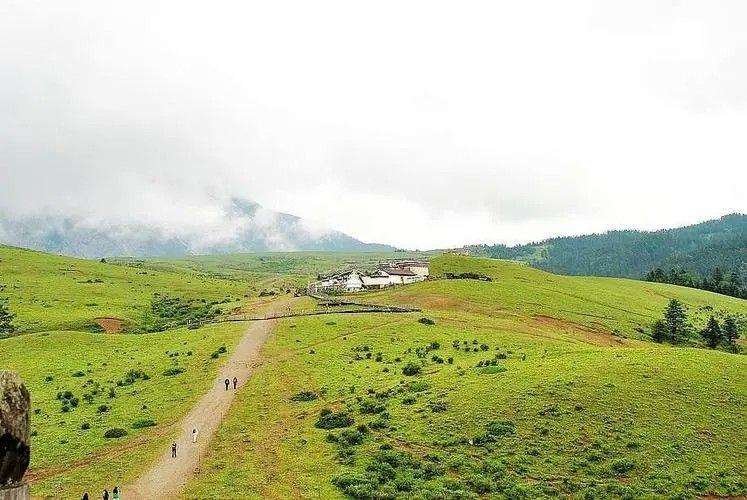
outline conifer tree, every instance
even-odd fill
[[[660,343],[664,342],[668,338],[668,333],[667,326],[663,320],[658,320],[653,324],[652,333],[652,338],[655,342]]]
[[[15,332],[15,328],[13,322],[15,315],[9,310],[8,305],[8,299],[0,299],[0,335],[4,335],[11,334]]]
[[[705,341],[709,348],[715,348],[723,341],[721,327],[719,323],[714,316],[710,316],[706,327],[701,331],[701,335]]]
[[[723,336],[726,341],[730,346],[736,346],[736,341],[739,337],[739,329],[736,320],[733,316],[730,315],[725,318],[723,326]]]
[[[669,336],[671,342],[676,343],[686,332],[686,316],[685,307],[681,302],[676,299],[671,299],[664,313],[664,318]]]

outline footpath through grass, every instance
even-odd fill
[[[92,492],[124,484],[148,464],[156,454],[163,451],[170,441],[170,425],[178,421],[210,386],[225,355],[223,346],[229,353],[245,329],[243,324],[209,325],[196,330],[180,329],[160,333],[136,335],[111,335],[60,331],[24,335],[0,341],[0,366],[20,373],[32,395],[32,460],[29,473],[33,483],[33,495],[72,497],[81,496],[83,489]],[[124,437],[106,439],[105,432],[111,429],[122,429],[127,433]]]
[[[747,303],[700,291],[621,280],[558,277],[512,263],[470,261],[448,256],[434,264],[492,273],[495,281],[449,280],[421,283],[370,295],[372,301],[424,306],[424,314],[310,317],[285,319],[263,350],[264,363],[240,393],[198,478],[188,485],[187,497],[224,498],[240,493],[249,498],[321,497],[392,498],[468,498],[486,496],[529,499],[562,495],[625,498],[747,494],[747,453],[744,449],[747,357],[697,348],[663,346],[626,337],[647,338],[646,326],[658,316],[669,297],[678,296],[693,310],[747,314]]]

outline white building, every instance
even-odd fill
[[[427,263],[414,261],[400,261],[390,263],[386,266],[369,273],[365,273],[354,269],[323,276],[319,276],[319,280],[309,285],[310,293],[341,291],[348,292],[358,292],[364,290],[382,289],[387,287],[413,283],[425,280],[429,274]]]

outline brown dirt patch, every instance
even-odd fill
[[[95,318],[94,321],[107,333],[118,333],[122,331],[125,322],[121,319],[112,317],[102,317],[100,318]]]
[[[615,336],[596,322],[593,327],[549,316],[541,315],[534,315],[532,318],[535,324],[539,326],[547,327],[576,335],[582,340],[595,345],[606,346],[619,346],[626,345],[626,340],[620,337]]]

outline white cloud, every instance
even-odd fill
[[[250,196],[268,207],[298,215],[367,240],[421,248],[481,241],[513,242],[621,226],[652,228],[691,222],[733,211],[747,211],[747,153],[742,136],[747,127],[747,5],[743,2],[405,2],[238,2],[215,4],[180,2],[38,2],[8,1],[0,8],[0,32],[7,43],[0,44],[0,207],[17,212],[69,211],[107,220],[138,219],[173,230],[209,228],[217,238],[236,230],[221,212],[228,197]]]

